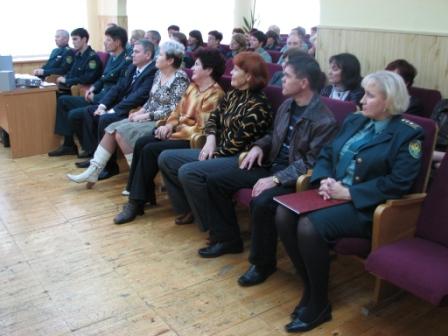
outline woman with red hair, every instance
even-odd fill
[[[232,77],[231,84],[233,89],[226,94],[221,104],[211,115],[205,128],[207,139],[205,144],[201,150],[191,149],[167,150],[162,153],[159,158],[159,167],[162,172],[167,190],[175,211],[180,215],[176,219],[176,224],[192,223],[194,217],[202,230],[206,231],[209,227],[209,212],[213,209],[207,189],[207,175],[218,173],[234,163],[235,157],[242,152],[250,149],[252,143],[264,135],[271,126],[272,114],[266,97],[262,91],[268,81],[268,73],[266,64],[258,53],[251,52],[243,52],[234,57],[234,67],[231,73]],[[242,252],[242,241],[228,243],[228,253],[235,253]]]

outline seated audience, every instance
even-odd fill
[[[238,27],[235,27],[232,31],[232,35],[237,33],[241,34],[245,34],[245,32],[242,28]]]
[[[281,49],[282,55],[277,62],[278,64],[282,64],[283,62],[283,55],[285,51],[291,48],[297,48],[307,53],[308,49],[306,45],[298,34],[293,30],[289,35],[287,39],[286,45]]]
[[[273,129],[267,134],[253,143],[250,150],[241,161],[238,157],[222,163],[219,172],[207,175],[208,194],[209,198],[207,211],[203,208],[198,211],[208,212],[209,239],[213,244],[200,250],[199,255],[210,259],[230,252],[229,247],[241,245],[240,231],[233,203],[233,195],[240,189],[253,187],[250,213],[252,238],[249,260],[251,265],[248,271],[237,280],[241,286],[251,286],[261,283],[276,270],[276,257],[277,235],[274,222],[277,205],[273,197],[294,192],[297,178],[313,167],[321,148],[333,138],[337,131],[336,121],[332,113],[321,100],[320,96],[316,90],[320,82],[321,70],[316,60],[307,55],[289,59],[285,66],[282,93],[290,98],[283,103],[275,114]]]
[[[186,36],[183,33],[179,32],[174,32],[172,35],[172,39],[180,43],[184,46],[185,50],[187,49],[188,43]],[[186,54],[184,54],[183,60],[181,66],[181,68],[191,68],[191,67],[194,63],[194,59],[190,56]]]
[[[68,72],[63,76],[58,77],[56,81],[60,91],[69,92],[72,85],[81,84],[92,84],[101,76],[102,70],[102,65],[101,61],[94,50],[88,45],[89,35],[87,31],[83,28],[77,28],[71,32],[71,35],[73,46],[75,53],[73,64]]]
[[[57,100],[55,131],[56,134],[64,136],[64,143],[58,148],[48,153],[49,156],[53,156],[72,155],[77,153],[77,148],[74,142],[73,135],[73,131],[70,126],[68,118],[69,112],[76,108],[82,112],[84,107],[94,104],[97,104],[118,81],[122,72],[130,64],[126,61],[125,48],[128,39],[126,30],[118,26],[112,26],[105,31],[105,38],[104,43],[106,51],[110,54],[102,75],[85,93],[84,97],[78,96],[60,95]]]
[[[181,44],[175,41],[168,41],[162,44],[160,54],[156,62],[156,66],[158,70],[155,76],[148,100],[141,109],[134,113],[130,114],[128,118],[113,123],[105,128],[105,133],[95,152],[87,170],[78,175],[67,174],[68,178],[76,183],[88,182],[86,187],[91,188],[98,179],[99,175],[115,151],[118,144],[124,153],[129,165],[131,164],[133,148],[138,138],[152,134],[156,121],[166,119],[170,112],[174,110],[189,84],[188,76],[179,68],[181,64],[185,49]],[[104,109],[102,112],[95,112],[98,114],[105,113]]]
[[[129,59],[131,59],[134,43],[144,38],[145,36],[145,31],[140,29],[136,29],[131,32],[131,36],[130,37],[129,42],[126,46],[126,54],[128,55]]]
[[[65,30],[60,29],[56,31],[55,37],[55,41],[57,48],[53,49],[51,53],[47,62],[40,68],[33,70],[33,75],[38,76],[43,78],[52,74],[59,75],[63,75],[67,73],[70,69],[73,63],[74,55],[73,50],[69,47],[68,43],[69,39],[69,33]]]
[[[154,56],[155,60],[159,55],[160,51],[160,49],[159,45],[161,40],[161,36],[159,32],[155,30],[150,30],[145,33],[145,39],[146,39],[153,43],[154,47],[155,47]]]
[[[286,250],[302,280],[303,286],[302,299],[291,314],[292,320],[285,328],[287,332],[300,332],[310,330],[331,319],[331,305],[328,298],[328,286],[330,261],[329,248],[338,239],[344,237],[371,238],[373,213],[377,205],[391,199],[399,198],[409,192],[419,171],[421,163],[423,130],[417,125],[400,117],[409,105],[409,98],[405,84],[401,77],[389,71],[380,71],[364,77],[362,84],[366,93],[361,102],[363,106],[362,112],[350,115],[345,121],[341,130],[333,141],[321,151],[313,171],[311,179],[312,185],[319,185],[318,193],[324,200],[331,199],[347,200],[346,203],[299,215],[282,206],[278,207],[276,217],[277,230]]]
[[[272,25],[268,27],[268,31],[272,31],[276,33],[279,37],[280,35],[280,28],[276,25]]]
[[[168,33],[168,37],[171,39],[172,38],[172,34],[175,32],[180,32],[180,27],[176,25],[169,25],[167,29]]]
[[[393,61],[386,66],[385,70],[392,71],[398,74],[403,78],[408,89],[412,87],[414,80],[417,75],[417,71],[415,67],[407,61],[403,59],[398,59]],[[422,101],[417,97],[410,95],[410,104],[408,110],[405,112],[407,113],[420,116],[424,113],[424,106]]]
[[[227,93],[218,108],[212,112],[205,128],[206,142],[202,149],[189,149],[167,150],[161,153],[158,164],[165,182],[167,191],[175,211],[179,215],[176,219],[176,224],[184,224],[192,221],[192,213],[202,230],[207,230],[208,221],[206,211],[210,206],[210,196],[207,190],[207,175],[214,173],[219,173],[227,162],[233,162],[236,156],[250,148],[253,142],[265,135],[271,124],[272,113],[267,99],[262,90],[266,85],[268,78],[267,65],[258,53],[248,52],[243,52],[234,57],[234,67],[231,73],[232,77],[231,82],[233,89]],[[243,247],[238,241],[233,247],[235,252],[241,252]]]
[[[360,64],[356,56],[348,53],[342,53],[330,57],[329,61],[328,80],[329,84],[322,89],[321,94],[323,96],[338,100],[354,102],[356,105],[360,105],[360,101],[364,94],[364,90],[361,86],[361,69]]]
[[[297,48],[291,48],[287,50],[286,50],[284,54],[283,55],[283,60],[282,67],[283,69],[290,59],[295,58],[301,56],[308,56],[308,54],[301,50]],[[269,85],[273,86],[277,86],[281,87],[282,85],[282,81],[284,73],[283,70],[279,70],[274,73],[271,78]]]
[[[276,51],[281,49],[281,44],[279,35],[275,32],[271,30],[268,30],[266,34],[266,42],[264,46],[264,49],[267,50],[272,50]]]
[[[230,50],[226,53],[226,58],[233,58],[239,53],[247,50],[247,45],[246,38],[244,34],[236,33],[232,35],[232,38],[229,47]]]
[[[309,54],[314,57],[316,52],[317,36],[317,27],[312,27],[311,30],[311,34],[308,40],[310,42],[311,46],[308,51]]]
[[[259,31],[255,31],[250,34],[249,41],[249,46],[252,50],[260,55],[265,61],[265,62],[270,63],[272,62],[272,59],[268,52],[263,48],[266,41],[266,36],[263,32]]]
[[[203,47],[204,44],[201,32],[198,30],[193,30],[189,32],[188,43],[187,51],[190,52],[195,52],[198,48]]]
[[[219,50],[224,56],[225,52],[220,44],[223,38],[223,37],[222,33],[215,30],[208,32],[208,34],[207,47],[211,48],[215,48]]]
[[[154,179],[158,171],[157,159],[162,151],[166,149],[185,148],[190,148],[190,138],[196,134],[202,133],[210,113],[215,110],[224,93],[217,82],[225,70],[225,62],[223,57],[217,49],[200,49],[197,54],[197,58],[193,69],[192,82],[174,111],[170,115],[165,124],[155,129],[154,134],[139,138],[135,144],[131,168],[126,189],[129,193],[129,201],[124,207],[122,212],[115,217],[114,223],[121,224],[134,220],[136,216],[143,213],[145,203],[156,204]]]

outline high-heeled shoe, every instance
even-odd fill
[[[329,303],[318,316],[313,320],[309,322],[302,321],[300,317],[295,317],[290,323],[285,326],[285,330],[290,333],[295,332],[302,332],[311,330],[324,323],[332,319],[331,310],[331,306]]]
[[[74,182],[79,183],[87,182],[87,188],[89,189],[93,187],[93,186],[97,181],[102,169],[93,164],[91,164],[84,172],[78,175],[70,174],[66,175],[68,179]]]

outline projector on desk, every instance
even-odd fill
[[[15,76],[16,86],[19,87],[35,88],[40,87],[42,80],[38,77],[26,74],[16,74]]]

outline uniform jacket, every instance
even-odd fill
[[[102,65],[101,61],[94,50],[89,46],[82,54],[79,52],[75,54],[74,61],[72,66],[70,70],[66,76],[66,80],[64,85],[69,88],[70,86],[78,84],[92,84],[101,76],[102,72]]]
[[[99,104],[104,104],[108,110],[109,109],[113,108],[116,114],[121,115],[127,115],[131,109],[141,106],[145,103],[148,98],[157,69],[155,67],[155,61],[152,61],[137,78],[132,84],[134,74],[136,70],[136,66],[132,64],[128,66],[128,67],[119,80],[117,84],[113,86],[99,102]]]
[[[124,51],[117,56],[110,55],[108,59],[104,68],[103,73],[99,79],[93,84],[94,88],[94,93],[96,94],[107,91],[114,85],[117,83],[122,73],[129,65],[129,61],[127,61],[125,51]]]
[[[68,46],[60,47],[53,49],[48,60],[46,64],[41,67],[44,71],[43,76],[47,76],[53,74],[59,75],[63,75],[67,73],[70,69],[74,61],[74,51]]]
[[[286,186],[295,184],[298,177],[306,173],[308,169],[313,168],[321,148],[326,144],[333,139],[337,132],[338,128],[336,121],[332,113],[321,100],[319,94],[314,94],[309,104],[294,126],[293,132],[291,137],[289,155],[289,166],[283,170],[275,173],[281,184]],[[293,103],[293,99],[289,98],[280,106],[275,116],[273,127],[271,132],[255,142],[254,144],[262,148],[268,164],[271,164],[277,157],[287,134],[291,116],[291,107]]]
[[[421,127],[399,116],[394,116],[384,130],[369,143],[362,146],[354,157],[355,167],[353,184],[349,188],[353,204],[358,209],[371,209],[389,199],[396,199],[409,192],[418,174],[421,163],[421,141],[423,137],[423,131]],[[311,183],[315,183],[326,177],[334,177],[340,150],[345,143],[370,120],[360,113],[355,113],[346,119],[341,130],[333,141],[322,150],[312,174]]]

